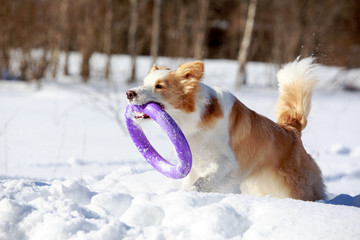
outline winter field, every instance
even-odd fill
[[[182,190],[179,181],[167,178],[155,171],[137,151],[132,141],[123,128],[126,90],[131,87],[124,84],[128,75],[129,60],[127,56],[113,56],[112,61],[112,78],[116,84],[106,84],[102,79],[105,60],[100,54],[92,57],[92,82],[86,86],[80,83],[78,77],[80,58],[74,53],[70,58],[73,77],[64,77],[60,71],[58,81],[47,79],[39,91],[35,84],[28,84],[18,81],[0,81],[0,240],[31,239],[234,239],[348,239],[360,240],[360,93],[341,90],[343,85],[360,84],[360,70],[346,71],[339,68],[322,67],[319,72],[319,85],[313,96],[313,103],[308,125],[303,133],[304,146],[320,166],[327,188],[330,201],[312,202],[266,197],[256,197],[237,194],[200,193]],[[238,90],[233,89],[237,62],[225,60],[206,60],[204,82],[229,89],[248,107],[274,120],[278,92],[274,87],[276,68],[271,65],[259,63],[249,63],[247,67],[249,86]],[[151,142],[166,159],[176,160],[172,145],[160,128],[150,120],[142,125]],[[150,58],[140,57],[137,61],[139,84],[150,68]],[[158,64],[173,68],[187,60],[161,58]]]

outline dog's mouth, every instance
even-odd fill
[[[150,118],[148,115],[141,112],[135,112],[135,119],[146,119]],[[163,104],[156,102],[151,102],[157,104],[159,106],[163,109],[165,109],[165,106]]]

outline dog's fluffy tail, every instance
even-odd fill
[[[318,65],[314,63],[315,58],[309,57],[299,61],[298,59],[293,62],[286,64],[277,74],[279,89],[279,98],[277,108],[277,118],[278,124],[288,128],[294,129],[300,133],[307,126],[307,118],[309,114],[311,106],[311,98],[316,82],[315,70]]]

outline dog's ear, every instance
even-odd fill
[[[195,79],[199,81],[200,81],[203,75],[204,69],[204,63],[201,61],[196,61],[194,62],[186,63],[179,66],[177,70],[176,69],[176,73],[186,79]]]
[[[153,64],[153,65],[149,71],[149,73],[150,73],[157,70],[170,70],[170,68],[164,67],[157,67],[156,64]]]
[[[155,71],[160,69],[155,65],[157,64],[153,64],[153,65],[149,71],[150,74],[152,72]]]

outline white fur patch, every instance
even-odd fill
[[[171,70],[156,70],[147,75],[144,80],[144,86],[151,86],[153,88],[155,84],[156,81],[159,80],[166,78],[170,71]]]

